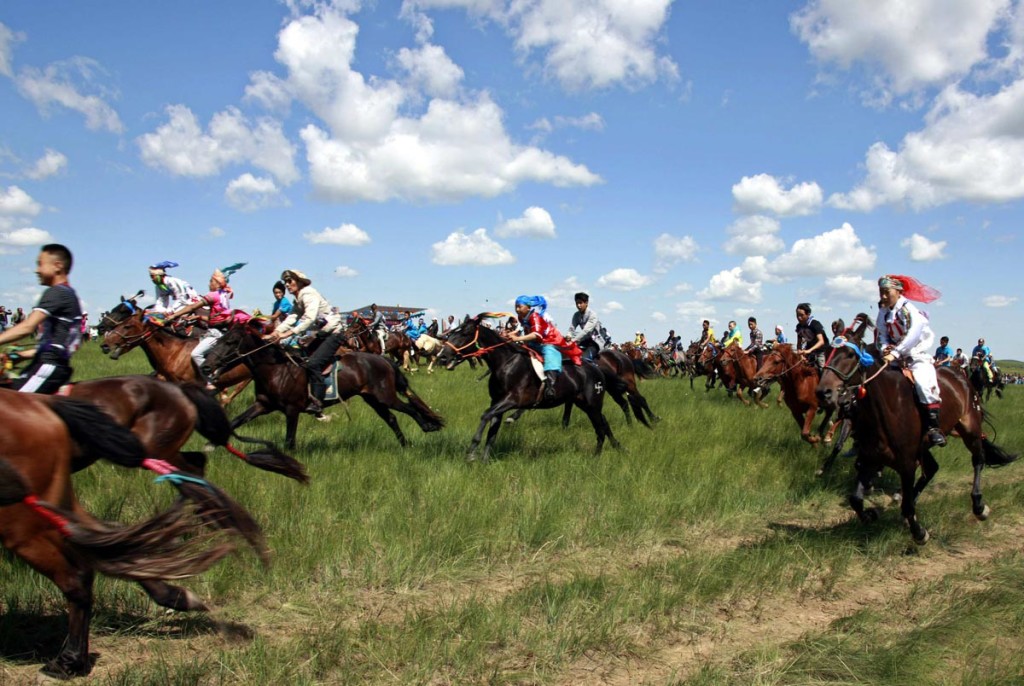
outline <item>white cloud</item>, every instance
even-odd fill
[[[706,300],[734,300],[750,303],[759,303],[762,299],[761,283],[747,280],[741,267],[736,267],[730,270],[723,270],[711,277],[708,287],[697,294],[698,298]]]
[[[339,278],[353,278],[358,276],[359,272],[353,268],[346,266],[342,265],[335,268],[334,275]]]
[[[21,247],[41,245],[51,242],[55,239],[47,231],[32,227],[26,227],[7,232],[0,232],[0,245]]]
[[[220,227],[214,226],[209,229],[208,234],[211,238],[220,238],[226,236],[226,231]]]
[[[1007,307],[1018,301],[1018,296],[992,295],[983,297],[982,302],[987,307],[996,308]]]
[[[20,93],[34,104],[41,113],[48,114],[53,106],[58,106],[78,112],[85,116],[86,126],[91,130],[104,129],[114,133],[121,133],[125,129],[116,112],[104,99],[112,96],[99,82],[98,77],[104,72],[97,62],[87,58],[77,57],[69,60],[54,63],[42,70],[34,68],[23,68],[14,79]],[[99,94],[86,94],[87,89],[97,90]]]
[[[9,77],[13,75],[12,60],[13,47],[18,42],[24,39],[24,34],[14,32],[0,21],[0,74]]]
[[[768,174],[760,174],[750,177],[744,177],[731,188],[736,211],[742,214],[759,214],[770,213],[784,217],[809,215],[819,210],[823,202],[823,192],[816,182],[805,182],[793,186],[788,190],[784,189],[778,179]]]
[[[693,286],[691,284],[684,282],[680,282],[671,288],[667,294],[668,296],[677,295],[683,293],[690,292],[693,290]]]
[[[858,62],[877,70],[877,89],[903,94],[923,87],[946,83],[967,74],[973,66],[986,59],[988,34],[1006,15],[1011,0],[946,0],[938,4],[928,0],[878,0],[869,3],[849,2],[845,0],[811,0],[805,7],[790,17],[791,27],[819,61],[848,69]]]
[[[190,109],[183,105],[172,105],[167,108],[168,121],[151,133],[136,138],[143,161],[150,166],[163,169],[175,175],[198,177],[212,176],[221,172],[226,166],[238,164],[251,164],[270,173],[282,184],[289,185],[300,177],[294,161],[296,150],[282,130],[280,123],[268,118],[262,118],[253,123],[236,108],[232,107],[213,115],[206,133],[202,130],[197,119]]]
[[[726,229],[731,236],[724,245],[725,251],[730,254],[755,255],[764,255],[781,251],[785,246],[784,241],[777,235],[780,229],[780,223],[775,219],[762,215],[752,215],[738,219]]]
[[[863,272],[872,268],[876,260],[875,250],[863,245],[850,223],[844,223],[841,227],[810,238],[797,240],[789,251],[772,261],[768,266],[768,271],[773,275],[785,278],[801,276],[825,276]]]
[[[370,243],[371,239],[367,232],[355,225],[346,223],[334,228],[327,227],[318,233],[309,232],[302,235],[309,242],[315,244],[326,244],[352,246],[360,246]]]
[[[932,261],[945,258],[943,251],[947,245],[947,241],[932,241],[920,234],[915,233],[910,237],[900,242],[901,247],[910,248],[910,257],[912,261]]]
[[[486,229],[480,228],[470,234],[466,234],[460,230],[453,232],[443,241],[432,244],[432,262],[439,265],[448,266],[464,265],[487,266],[510,264],[515,263],[515,257],[508,250],[492,239],[487,236]]]
[[[61,153],[53,149],[47,148],[43,156],[36,161],[24,174],[29,178],[35,180],[41,180],[59,173],[67,167],[67,157]]]
[[[402,48],[397,55],[398,64],[408,73],[409,80],[414,87],[432,97],[450,97],[455,95],[464,76],[463,70],[450,59],[443,48],[437,45],[427,44],[414,49]]]
[[[703,301],[689,301],[677,304],[676,309],[677,314],[683,318],[692,317],[714,321],[715,309],[713,305]]]
[[[33,217],[39,214],[43,207],[27,193],[19,187],[11,185],[6,190],[0,189],[0,217],[22,216]]]
[[[495,230],[495,235],[499,237],[522,237],[552,239],[556,237],[555,230],[555,225],[551,216],[544,208],[533,206],[526,209],[522,217],[502,222]]]
[[[651,319],[657,322],[663,322],[667,321],[668,317],[664,313],[657,311],[651,313]]]
[[[613,300],[606,303],[604,309],[610,312],[621,311],[625,309],[624,305],[616,301]]]
[[[878,288],[876,282],[856,275],[840,275],[826,278],[823,292],[828,298],[847,303],[871,303],[878,300]]]
[[[961,90],[958,85],[949,86],[940,94],[925,118],[925,128],[906,135],[894,151],[881,141],[873,144],[865,154],[865,179],[848,193],[835,194],[829,198],[829,205],[843,209],[869,211],[882,205],[910,206],[918,211],[960,200],[987,203],[1012,201],[1024,197],[1024,129],[1020,122],[1020,113],[1024,108],[1024,78],[990,94],[977,95]]]
[[[271,177],[256,177],[247,172],[230,182],[225,191],[225,198],[229,205],[241,211],[249,212],[270,207],[289,205],[289,201],[281,192]]]
[[[596,283],[601,286],[621,291],[628,291],[635,290],[650,285],[653,281],[652,277],[642,275],[634,269],[630,268],[617,268],[600,277]]]
[[[604,129],[605,123],[601,115],[595,112],[591,112],[587,114],[577,117],[555,116],[555,124],[559,127],[563,127],[578,128],[583,130],[600,131]]]
[[[695,260],[699,247],[694,238],[690,236],[676,237],[664,232],[654,240],[655,262],[655,271],[663,273],[679,262],[689,262]]]

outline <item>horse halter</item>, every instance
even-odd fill
[[[509,340],[503,340],[499,343],[486,347],[481,347],[479,341],[480,329],[481,325],[477,322],[472,340],[461,346],[456,346],[446,339],[442,342],[447,346],[460,358],[463,359],[482,356],[491,351],[498,348],[511,343]],[[472,346],[476,346],[476,350],[469,353],[462,352]]]
[[[884,364],[875,374],[865,380],[865,370],[876,362],[872,356],[859,346],[840,335],[834,339],[832,345],[833,349],[825,363],[823,370],[830,370],[846,385],[850,385],[850,381],[855,373],[860,372],[862,381],[857,385],[864,386],[879,375],[885,368]],[[832,361],[838,351],[845,347],[851,349],[857,357],[858,363],[849,372],[845,374],[832,365]]]

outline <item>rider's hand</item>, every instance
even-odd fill
[[[888,364],[896,360],[896,356],[893,352],[889,351],[884,354],[882,360],[887,364]]]

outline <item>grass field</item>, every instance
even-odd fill
[[[413,446],[402,451],[386,426],[359,400],[332,409],[333,423],[301,419],[296,457],[307,465],[313,482],[308,487],[244,466],[221,449],[211,457],[208,476],[249,508],[266,530],[275,561],[267,571],[245,550],[188,584],[215,608],[209,615],[166,615],[131,584],[99,579],[92,649],[98,653],[92,684],[476,684],[1015,684],[1024,681],[1024,591],[1024,463],[985,472],[983,487],[993,517],[981,524],[970,515],[970,457],[956,439],[938,455],[942,470],[919,501],[918,516],[933,536],[927,546],[915,547],[888,495],[876,491],[871,500],[886,511],[872,527],[859,524],[844,502],[851,482],[851,460],[842,458],[827,479],[813,476],[823,453],[801,442],[795,423],[784,408],[748,409],[721,393],[673,379],[645,381],[640,388],[663,420],[651,431],[626,421],[610,401],[604,411],[625,449],[593,457],[594,434],[580,412],[563,432],[558,411],[528,413],[517,425],[502,428],[491,464],[465,463],[466,447],[487,402],[486,384],[464,365],[455,371],[412,376],[413,389],[449,421],[444,431],[425,435],[405,416],[398,418]],[[31,682],[41,662],[56,653],[64,632],[63,603],[51,583],[5,553],[0,616],[0,683]],[[85,506],[99,516],[135,522],[172,498],[169,487],[152,484],[152,476],[99,464],[74,477]],[[996,441],[1014,453],[1024,450],[1024,392],[1015,387],[991,403]],[[149,371],[139,351],[113,363],[91,343],[76,356],[77,379]],[[274,414],[243,428],[245,434],[282,441],[284,417]]]

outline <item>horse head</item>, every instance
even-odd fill
[[[269,321],[259,318],[254,318],[243,323],[232,325],[214,344],[207,352],[202,372],[215,384],[220,375],[242,363],[254,352],[267,344],[263,343],[261,337],[269,325]]]
[[[764,356],[762,363],[756,372],[754,380],[758,385],[767,385],[777,378],[782,376],[788,371],[799,364],[803,364],[803,360],[797,356],[791,345],[775,343]]]
[[[144,324],[144,313],[135,303],[138,294],[132,298],[124,299],[103,316],[98,328],[102,336],[101,350],[115,360],[138,345],[147,336]]]
[[[827,360],[816,391],[821,407],[832,409],[838,406],[849,406],[855,399],[854,392],[861,392],[866,376],[865,372],[879,364],[874,355],[863,342],[864,334],[871,324],[867,315],[861,312],[842,334],[833,340],[833,349]]]

